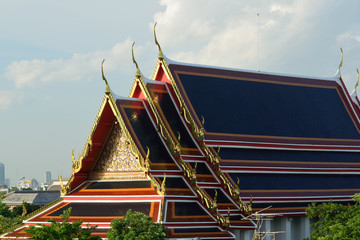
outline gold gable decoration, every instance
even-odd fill
[[[132,153],[130,145],[126,138],[125,133],[123,132],[118,124],[114,124],[108,139],[99,159],[98,162],[93,171],[98,173],[111,172],[128,172],[126,173],[135,172],[141,172],[142,170],[138,157],[137,157]]]

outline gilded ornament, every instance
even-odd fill
[[[111,94],[110,93],[110,88],[106,78],[105,77],[103,69],[103,64],[105,60],[104,58],[101,65],[101,69],[102,77],[106,84],[105,93],[107,95]]]
[[[138,78],[142,76],[141,75],[140,72],[139,67],[135,59],[134,54],[133,48],[135,44],[135,42],[133,42],[132,47],[132,60],[133,62],[136,66],[136,72],[135,76]]]
[[[131,150],[127,139],[126,139],[124,131],[123,132],[117,123],[111,131],[111,132],[97,164],[94,169],[97,172],[134,172],[141,171],[141,167],[137,156],[134,155]]]
[[[156,31],[155,32],[156,28],[157,22],[155,22],[154,27],[154,37],[155,43],[158,47],[159,51],[158,58],[159,60],[163,60],[164,56],[163,58],[163,55],[160,45],[157,40]]]
[[[150,154],[150,150],[147,146],[147,152],[146,157],[144,162],[144,166],[147,172],[150,168],[150,159],[149,158]]]
[[[22,204],[22,217],[23,217],[27,214],[27,210],[25,206],[25,202],[23,199]]]
[[[341,52],[341,60],[338,68],[339,72],[341,67],[342,67],[343,63],[343,52],[342,48],[340,48]]]
[[[356,91],[359,84],[359,70],[357,69],[356,68],[357,72],[357,79],[353,92],[351,94],[352,96],[355,92],[355,96],[357,96],[357,91]]]
[[[164,172],[164,177],[162,182],[161,185],[161,190],[160,188],[161,195],[165,195],[166,187],[165,188],[166,179],[166,175]]]
[[[60,189],[61,196],[65,196],[70,189],[70,187],[69,187],[71,183],[71,181],[68,182],[67,185],[64,186],[62,181],[62,177],[60,175],[59,179],[61,188],[61,191]],[[74,178],[70,179],[73,180],[73,179]]]

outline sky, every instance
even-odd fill
[[[9,1],[0,0],[0,162],[5,163],[5,176],[10,179],[13,186],[22,177],[43,182],[45,172],[50,170],[54,179],[60,176],[71,177],[71,150],[75,149],[75,154],[81,153],[103,98],[105,86],[101,76],[101,61],[105,58],[104,71],[111,88],[117,95],[128,96],[135,74],[135,68],[131,59],[131,45],[135,41],[135,57],[144,76],[151,79],[157,60],[157,48],[154,44],[153,27],[157,21],[157,37],[166,56],[176,61],[279,73],[321,77],[329,77],[335,75],[340,62],[340,46],[344,52],[344,63],[341,70],[342,78],[351,93],[357,79],[356,68],[360,68],[360,0],[339,1],[335,0],[148,0],[121,1],[117,0],[97,1],[93,0],[61,1],[19,0]]]

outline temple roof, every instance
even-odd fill
[[[178,88],[195,121],[199,126],[202,116],[205,120],[205,140],[253,141],[329,145],[360,145],[359,120],[352,102],[349,98],[347,91],[343,88],[340,77],[326,78],[318,78],[282,75],[202,66],[174,63],[171,60],[168,66]]]
[[[19,205],[20,205],[24,202],[30,203],[31,204],[40,206],[45,205],[59,198],[60,196],[60,191],[16,191],[8,194],[2,201],[4,203],[10,206]]]
[[[25,227],[54,217],[58,219],[63,210],[72,207],[73,213],[70,220],[84,219],[84,224],[100,225],[96,234],[104,237],[112,219],[122,217],[129,208],[142,212],[168,227],[168,237],[177,238],[198,236],[207,239],[235,239],[228,229],[255,229],[255,223],[246,218],[251,212],[266,208],[270,212],[286,215],[303,215],[306,207],[312,201],[323,202],[331,199],[348,203],[353,194],[360,191],[359,177],[360,167],[358,162],[360,146],[360,112],[358,99],[350,96],[343,83],[339,72],[332,78],[320,78],[288,75],[178,63],[164,58],[159,45],[160,54],[152,81],[143,77],[133,55],[133,61],[136,66],[136,75],[129,98],[114,95],[103,73],[103,78],[106,83],[105,96],[84,148],[77,161],[73,158],[73,174],[67,185],[62,187],[62,201],[57,202],[33,215],[25,223]],[[24,234],[22,228],[15,231]]]

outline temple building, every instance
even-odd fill
[[[112,219],[123,217],[128,209],[142,212],[168,228],[167,239],[211,239],[226,240],[252,239],[254,233],[267,232],[267,240],[275,234],[277,239],[301,239],[310,235],[310,224],[305,215],[305,210],[310,202],[333,202],[349,203],[355,193],[360,192],[360,111],[358,98],[349,94],[341,78],[340,69],[334,77],[322,78],[295,76],[254,71],[205,66],[176,62],[165,57],[155,36],[155,41],[159,49],[157,63],[152,79],[147,79],[142,75],[133,55],[136,71],[135,78],[129,97],[118,96],[112,90],[103,73],[105,84],[105,94],[84,148],[78,159],[73,156],[72,175],[67,184],[62,185],[61,198],[27,217],[23,225],[2,236],[2,238],[27,238],[24,229],[52,218],[56,220],[65,209],[72,207],[71,222],[82,218],[84,225],[98,225],[97,230],[93,233],[105,238]],[[270,216],[274,220],[261,222],[261,218]]]

